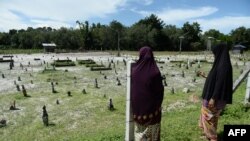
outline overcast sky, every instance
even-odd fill
[[[228,34],[231,30],[241,26],[244,26],[250,29],[250,0],[0,0],[0,32],[7,32],[11,29],[25,29],[28,27],[38,28],[37,27],[49,26],[53,28],[68,27],[76,28],[77,26],[75,22],[78,20],[82,22],[87,20],[91,23],[109,24],[112,20],[116,20],[127,26],[129,26],[151,14],[155,14],[167,24],[172,24],[178,27],[182,27],[185,22],[198,22],[201,26],[203,32],[212,29],[216,29],[223,33]]]

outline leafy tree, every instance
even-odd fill
[[[33,37],[30,32],[22,32],[21,34],[20,32],[19,41],[20,41],[19,48],[22,49],[31,49],[33,45]]]
[[[230,45],[237,44],[239,43],[244,45],[250,47],[250,29],[243,26],[232,30],[230,34],[225,35],[217,30],[211,29],[202,35],[199,23],[195,22],[191,24],[188,22],[184,23],[183,28],[178,28],[174,25],[165,25],[163,21],[152,13],[151,15],[140,20],[128,28],[118,21],[114,20],[107,25],[103,25],[99,23],[90,23],[87,21],[83,22],[76,21],[80,28],[79,29],[67,28],[63,27],[57,30],[50,27],[40,27],[36,28],[30,27],[26,29],[11,29],[8,33],[0,32],[0,45],[1,49],[10,48],[30,49],[35,48],[42,48],[42,43],[47,42],[53,42],[57,44],[57,48],[71,50],[79,49],[92,50],[117,50],[118,48],[125,50],[138,50],[141,46],[150,45],[155,50],[172,50],[176,51],[179,50],[180,41],[179,37],[184,36],[182,43],[182,50],[202,50],[206,45],[207,38],[211,36],[215,38],[215,41],[226,41]]]
[[[112,40],[110,40],[112,48],[112,49],[117,50],[118,48],[118,57],[119,55],[119,51],[121,47],[121,43],[120,42],[124,34],[125,27],[119,22],[115,20],[112,20],[114,21],[110,22],[108,30],[109,28],[110,32],[109,36],[111,36]]]
[[[139,21],[138,24],[143,24],[150,27],[150,30],[154,29],[158,30],[162,30],[164,26],[164,22],[155,15],[153,14],[152,14],[148,17],[146,17],[146,18]]]
[[[200,42],[201,31],[199,23],[195,22],[193,24],[189,24],[189,22],[188,22],[184,23],[184,24],[182,28],[183,35],[185,35],[184,38],[183,46],[183,50],[193,50],[191,44],[192,43],[196,42]]]
[[[155,50],[166,50],[167,46],[168,46],[169,40],[168,36],[165,33],[164,35],[163,28],[164,24],[162,20],[157,17],[157,16],[152,14],[152,15],[141,20],[133,25],[132,26],[132,27],[128,29],[128,40],[130,48],[134,50],[135,49],[137,49],[145,45],[149,45]]]
[[[232,38],[232,41],[236,44],[241,43],[245,44],[243,43],[248,43],[250,40],[250,28],[248,28],[248,29],[243,26],[241,27],[239,27],[234,30],[232,30],[230,34]]]
[[[89,35],[89,25],[88,21],[85,21],[85,23],[81,23],[80,21],[76,21],[77,25],[78,24],[80,28],[81,33],[80,31],[82,37],[81,40],[82,40],[81,43],[82,43],[81,48],[87,49],[88,50],[90,45],[88,44],[90,43],[89,40],[90,42],[89,38],[90,40]]]
[[[169,46],[168,50],[176,51],[179,50],[179,46],[180,42],[179,37],[180,36],[182,32],[180,28],[178,28],[174,25],[166,25],[163,30],[164,34],[166,34],[169,38]]]
[[[0,36],[0,45],[9,46],[10,46],[11,42],[11,39],[9,34],[7,33],[1,33]]]

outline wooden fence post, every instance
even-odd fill
[[[233,94],[235,91],[238,87],[243,81],[247,76],[250,71],[250,66],[244,71],[243,72],[235,82],[234,81],[233,88]]]
[[[134,141],[134,123],[132,115],[131,100],[131,69],[132,61],[129,61],[127,66],[127,86],[126,103],[126,128],[125,137],[125,141]]]
[[[248,73],[248,76],[246,90],[245,101],[244,102],[245,106],[249,107],[250,105],[250,73]]]

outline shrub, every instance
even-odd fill
[[[104,67],[91,67],[90,69],[91,71],[95,71],[108,70],[112,70],[112,68]]]
[[[75,66],[75,63],[71,60],[55,60],[54,63],[50,64],[53,66],[58,67],[71,66]]]
[[[106,67],[104,65],[94,64],[88,64],[84,66],[88,67]]]
[[[88,60],[77,60],[78,64],[82,65],[89,64],[96,64],[96,62],[90,59],[86,59]]]

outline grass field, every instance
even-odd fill
[[[1,50],[0,48],[0,54],[25,54],[23,53],[30,54],[37,53],[41,53],[44,51],[41,49],[9,49]]]
[[[20,85],[24,84],[27,88],[27,92],[31,97],[23,97],[21,93],[16,91],[13,84],[13,90],[5,91],[0,92],[0,119],[3,118],[7,120],[7,126],[0,129],[0,140],[3,141],[123,141],[125,137],[126,77],[126,67],[121,60],[118,64],[115,60],[116,66],[117,74],[114,73],[114,68],[110,71],[95,72],[91,71],[87,67],[78,65],[74,67],[70,67],[56,68],[56,71],[42,71],[45,65],[37,67],[38,71],[33,71],[29,66],[27,71],[21,70],[17,64],[15,68],[12,72],[5,68],[1,68],[1,72],[6,74],[6,78],[0,78],[0,81],[7,79],[12,82],[20,75],[23,81],[16,81]],[[161,126],[161,139],[164,141],[201,141],[200,137],[201,132],[197,125],[201,107],[200,98],[205,79],[197,76],[195,84],[190,82],[195,76],[196,64],[187,71],[185,67],[179,68],[178,64],[166,63],[157,65],[161,67],[161,73],[166,75],[168,86],[165,88],[163,105],[163,112]],[[222,136],[223,132],[223,126],[226,124],[250,124],[250,115],[243,104],[246,87],[246,81],[244,81],[234,94],[232,105],[227,105],[219,121],[218,130],[219,135]],[[46,105],[49,116],[49,121],[51,125],[47,127],[44,126],[41,118],[43,105]],[[116,111],[108,111],[107,105],[110,97],[113,100]],[[245,68],[241,65],[237,69],[233,64],[234,70],[234,81],[240,74],[240,70]],[[208,74],[211,64],[203,63],[200,69]],[[10,103],[16,100],[16,106],[21,110],[9,111]],[[59,83],[55,87],[56,93],[52,93],[50,81]],[[191,92],[186,94],[181,91],[185,87],[190,88]],[[121,80],[122,86],[116,86],[116,80],[117,76]],[[99,88],[95,88],[94,81],[97,77]],[[176,88],[176,94],[171,94],[171,87]],[[185,79],[180,76],[182,70],[185,71]],[[156,52],[156,56],[162,57],[163,53]],[[67,96],[67,91],[71,91],[72,97]],[[87,94],[82,94],[82,89],[86,89]],[[61,102],[58,106],[56,103],[57,99]],[[31,79],[35,84],[30,84]],[[103,79],[106,74],[107,79]],[[103,63],[107,65],[108,61]]]

